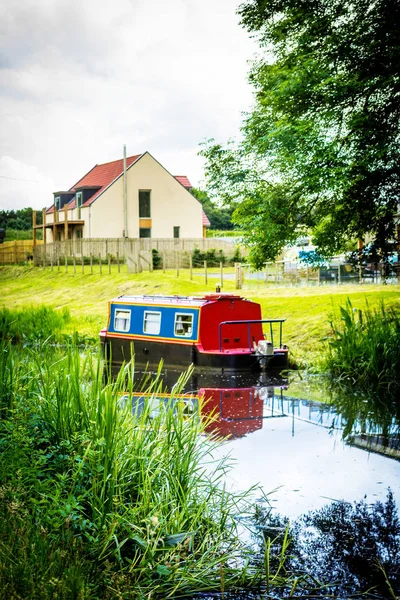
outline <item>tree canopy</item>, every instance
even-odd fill
[[[32,229],[32,208],[24,208],[17,210],[0,210],[0,228],[11,229],[20,230],[18,231],[28,230]],[[37,211],[37,224],[41,223],[42,216],[41,211]]]
[[[242,24],[259,42],[261,55],[253,61],[249,77],[254,90],[254,106],[244,119],[241,142],[222,145],[210,140],[201,152],[206,159],[207,191],[218,196],[227,204],[237,206],[232,219],[249,233],[250,257],[254,265],[259,266],[266,260],[273,260],[285,245],[292,243],[301,234],[310,232],[321,256],[329,257],[344,250],[351,239],[363,239],[371,242],[379,256],[386,256],[396,235],[395,218],[400,189],[399,136],[400,87],[399,0],[248,0],[238,8]]]
[[[233,207],[222,207],[220,206],[208,196],[207,192],[198,188],[191,188],[191,192],[202,205],[205,212],[210,222],[210,228],[218,230],[232,230],[233,226],[232,219]]]

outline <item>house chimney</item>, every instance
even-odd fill
[[[126,165],[126,145],[124,145],[123,148],[123,190],[124,212],[124,238],[128,238],[128,224],[127,201],[127,188]]]

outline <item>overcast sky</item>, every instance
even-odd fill
[[[53,203],[52,192],[69,188],[96,164],[121,158],[125,143],[128,155],[148,151],[174,175],[186,174],[194,185],[202,184],[202,161],[197,155],[201,140],[212,137],[222,142],[238,134],[242,112],[248,109],[252,102],[251,89],[247,82],[248,62],[256,52],[255,44],[239,25],[236,10],[240,0],[27,0],[20,2],[5,0],[0,6],[1,68],[0,85],[0,210],[30,206],[40,209]]]

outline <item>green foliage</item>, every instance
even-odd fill
[[[153,269],[156,269],[161,268],[162,264],[162,259],[159,253],[156,249],[152,249],[152,263]]]
[[[70,320],[70,314],[67,308],[57,311],[49,307],[43,306],[36,307],[27,307],[21,311],[4,308],[0,310],[0,339],[8,339],[14,342],[29,341],[33,342],[47,340],[54,340],[60,332]]]
[[[384,386],[396,389],[400,387],[400,380],[398,367],[400,363],[400,317],[398,309],[394,307],[388,308],[382,303],[378,309],[372,310],[367,305],[366,310],[354,309],[349,298],[345,306],[340,308],[340,319],[331,319],[331,338],[328,339],[327,354],[325,365],[332,375],[336,377],[344,377],[359,385],[370,386]]]
[[[207,267],[215,267],[219,266],[221,262],[224,264],[227,262],[226,256],[222,250],[211,249],[204,252],[197,248],[195,248],[192,253],[192,261],[193,267],[202,267],[205,261],[207,261]]]
[[[191,192],[201,203],[211,225],[211,229],[232,230],[233,228],[232,218],[233,208],[228,206],[226,207],[221,207],[207,195],[206,191],[196,188],[192,188]]]
[[[5,237],[4,241],[27,240],[33,240],[33,231],[30,227],[30,229],[16,230],[18,229],[7,228],[5,232]],[[43,236],[40,228],[37,232],[37,240],[41,240]]]
[[[329,257],[344,250],[349,239],[371,237],[377,254],[384,256],[391,250],[387,242],[395,237],[394,216],[396,210],[400,180],[398,107],[400,47],[398,41],[399,3],[395,0],[379,0],[372,4],[366,0],[321,0],[316,8],[314,0],[275,0],[271,2],[248,0],[239,7],[242,24],[259,42],[264,55],[253,63],[249,78],[255,92],[255,106],[246,118],[242,129],[243,141],[225,147],[210,140],[201,154],[206,158],[207,191],[236,207],[232,220],[246,231],[252,263],[259,268],[265,260],[273,260],[285,245],[292,243],[299,234],[310,231],[321,255]]]
[[[214,441],[199,438],[205,427],[196,411],[188,416],[175,396],[186,382],[184,377],[165,404],[156,399],[162,388],[160,377],[147,381],[143,408],[122,399],[122,394],[131,393],[137,384],[132,364],[125,366],[115,382],[103,386],[101,360],[88,349],[83,351],[73,344],[66,349],[43,343],[39,348],[24,348],[3,339],[0,355],[0,374],[9,373],[1,390],[3,411],[0,426],[0,598],[114,598],[116,589],[120,598],[160,598],[184,596],[207,590],[219,591],[222,572],[226,589],[253,577],[230,566],[241,546],[237,537],[235,517],[241,511],[245,495],[230,495],[222,485],[227,462],[209,463]]]
[[[32,229],[32,216],[33,208],[25,208],[14,211],[15,210],[0,210],[0,228],[4,228],[7,230],[8,228],[20,231]],[[37,224],[41,224],[42,220],[42,216],[41,212],[37,212]]]

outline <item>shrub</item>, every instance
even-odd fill
[[[156,269],[161,268],[162,259],[159,253],[156,249],[152,249],[152,263],[153,269]]]

